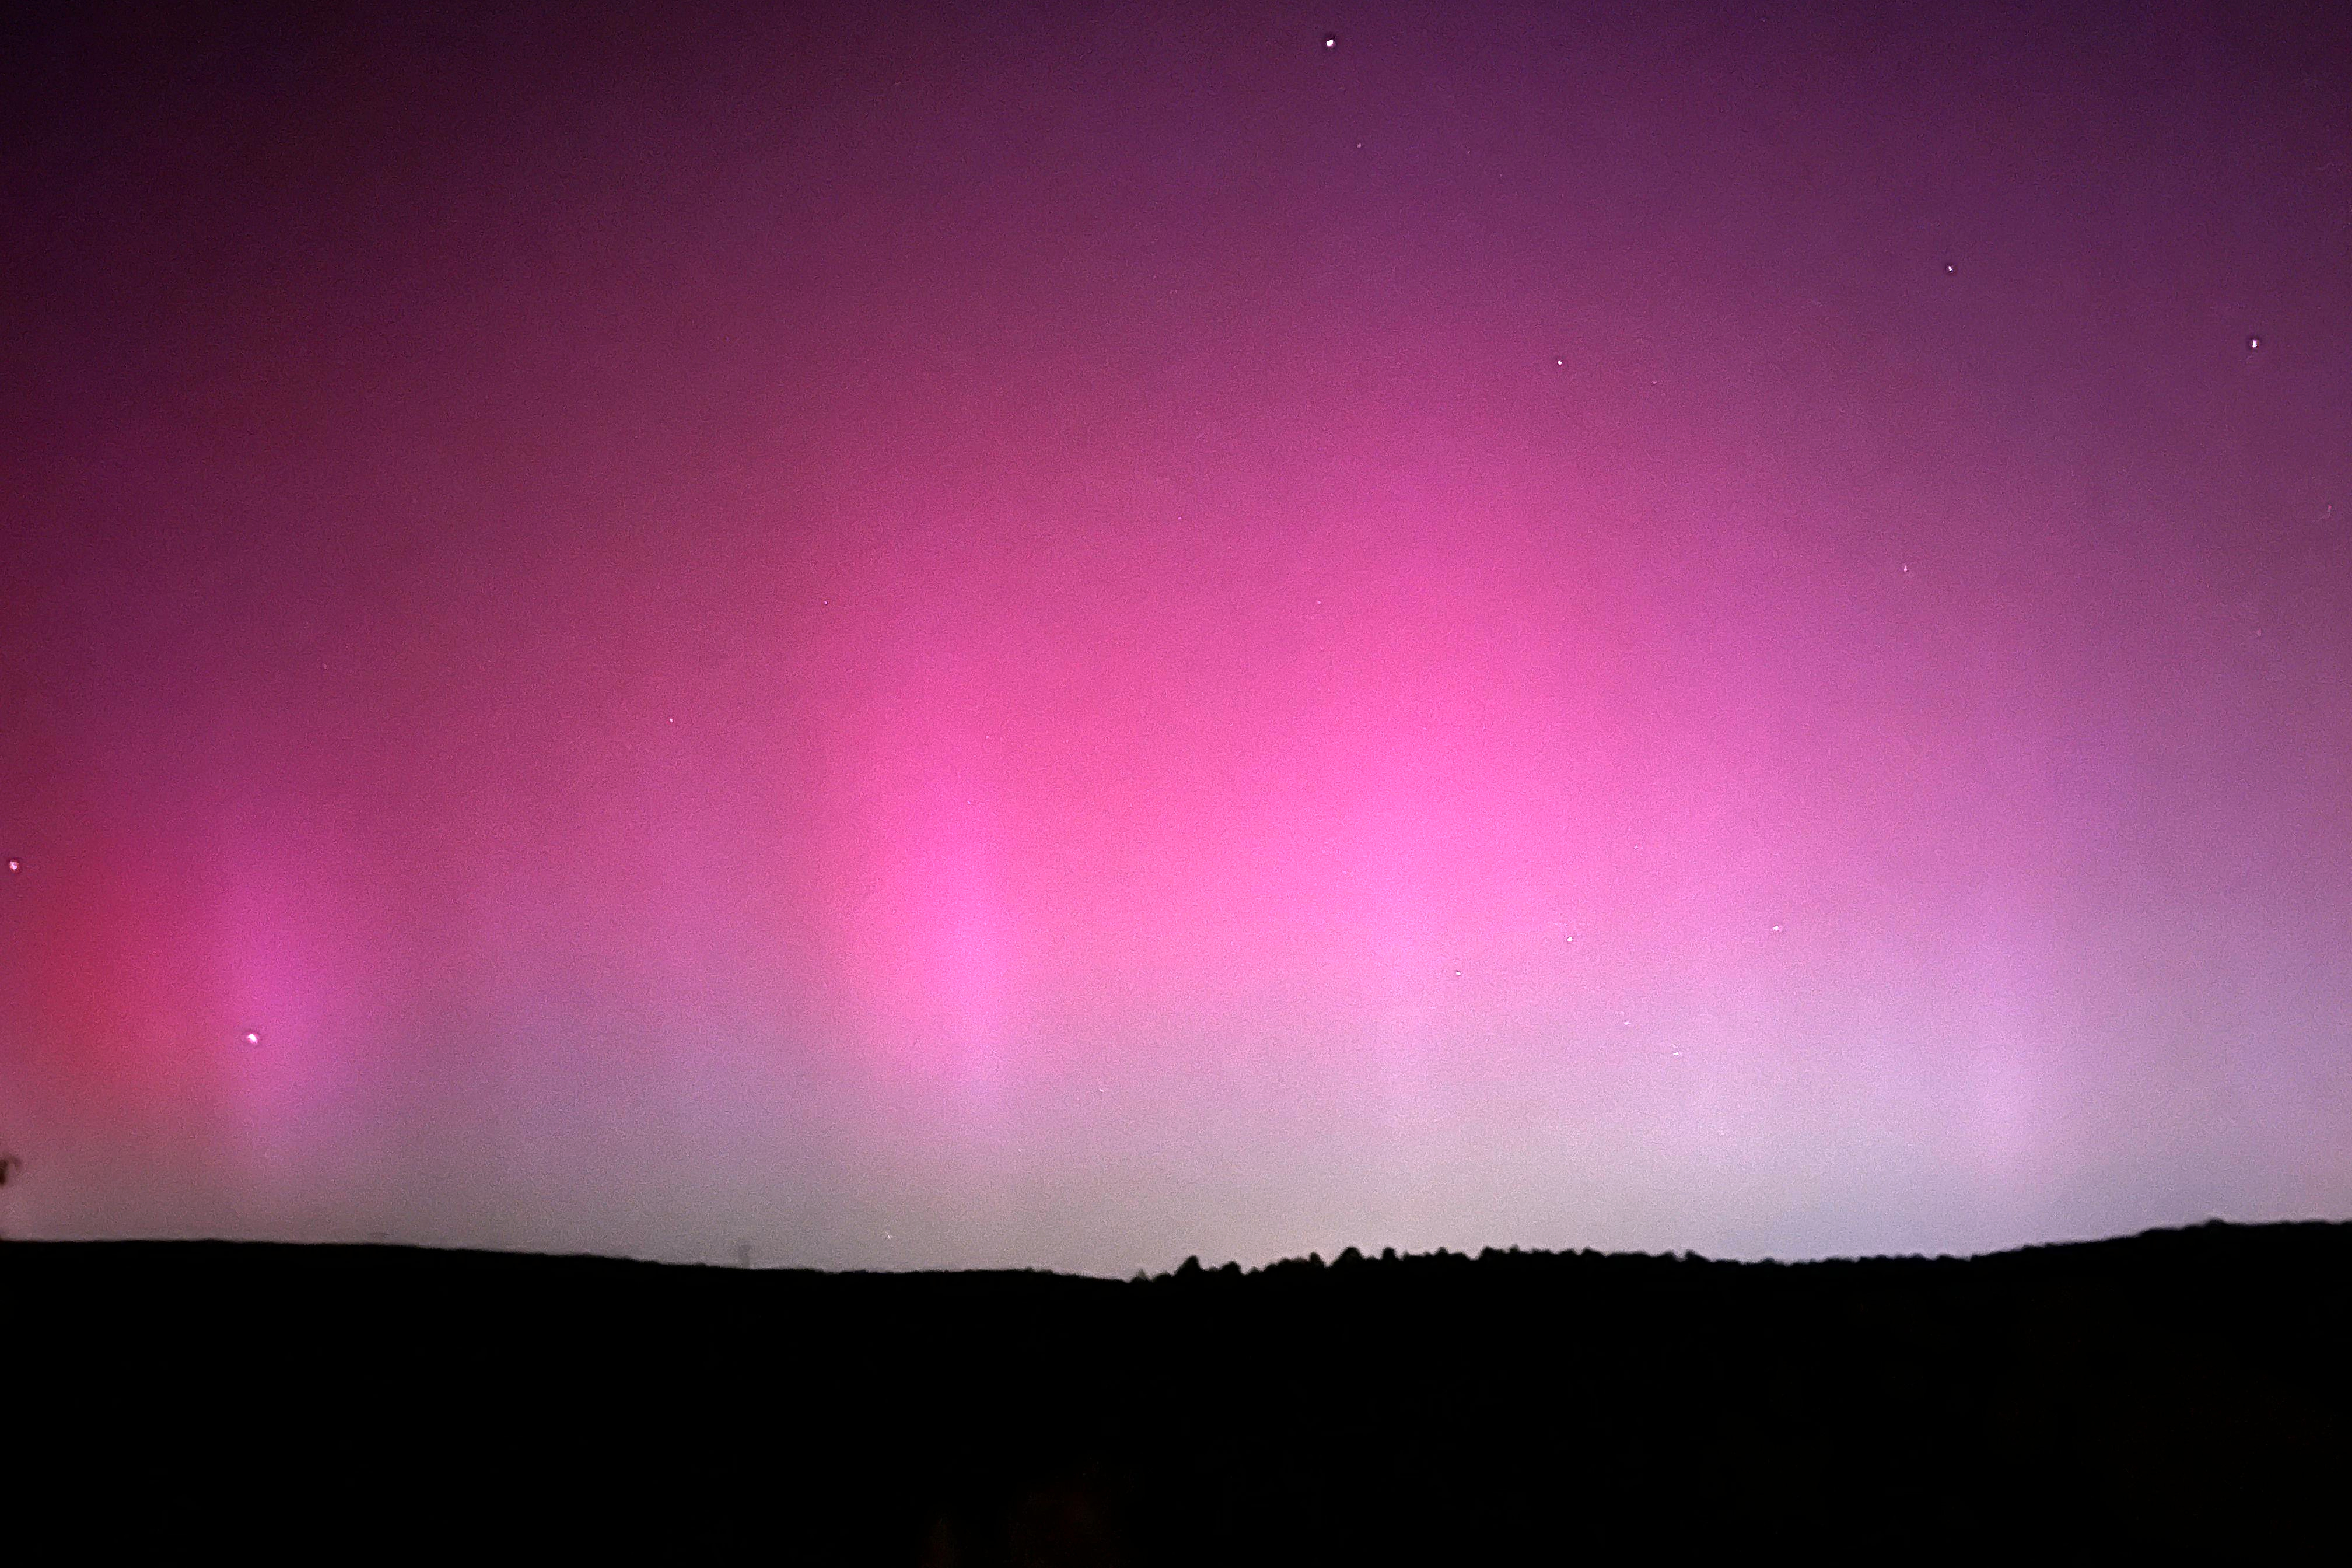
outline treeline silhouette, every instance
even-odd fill
[[[589,1258],[229,1243],[9,1243],[0,1247],[2,1489],[15,1519],[65,1514],[79,1554],[205,1547],[331,1557],[562,1551],[902,1565],[1570,1562],[1787,1555],[1853,1561],[2210,1542],[2249,1552],[2335,1522],[2352,1455],[2352,1224],[2213,1225],[1984,1257],[1739,1264],[1691,1258],[1496,1251],[1181,1268],[1125,1282],[1032,1273],[843,1274],[666,1266]]]

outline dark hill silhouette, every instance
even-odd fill
[[[2238,1549],[2331,1521],[2352,1453],[2352,1225],[2209,1226],[1984,1257],[1742,1265],[1689,1258],[1495,1252],[1199,1268],[1123,1283],[1036,1273],[840,1275],[387,1247],[208,1243],[9,1243],[0,1247],[0,1322],[7,1335],[5,1470],[16,1517],[66,1511],[89,1556],[114,1544],[360,1557],[524,1550],[900,1564],[1554,1562],[1761,1554],[1881,1560],[2221,1540]]]

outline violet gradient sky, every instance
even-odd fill
[[[299,5],[223,21],[191,5],[13,9],[0,45],[0,1142],[24,1163],[0,1197],[9,1234],[394,1239],[848,1267],[1026,1266],[1099,1273],[1378,1247],[1683,1248],[1731,1257],[1981,1249],[2205,1218],[2352,1217],[2352,17],[2334,5]]]

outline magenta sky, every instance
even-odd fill
[[[0,1027],[0,1228],[17,1235],[361,1237],[856,1267],[1035,1266],[1094,1272],[1379,1246],[1691,1248],[1723,1257],[1976,1249],[2202,1219],[2352,1216],[2352,24],[2336,5],[1895,7],[1338,5],[890,8],[781,6],[415,7],[227,24],[172,5],[6,26],[1,597]]]

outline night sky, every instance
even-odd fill
[[[2352,1218],[2352,16],[2338,5],[862,5],[63,7],[0,27],[0,1146],[7,1235],[392,1240],[840,1268],[1032,1267],[1102,1274],[1379,1247],[1680,1248],[1727,1258],[1980,1250],[2205,1219]]]

